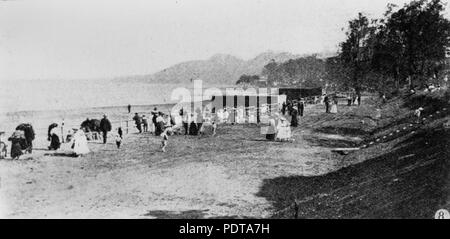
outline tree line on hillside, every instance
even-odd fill
[[[324,85],[326,76],[326,60],[317,58],[316,54],[311,56],[303,57],[289,60],[285,62],[279,63],[273,60],[264,67],[260,75],[242,75],[236,84],[245,84],[263,86],[292,86],[315,87],[320,87]],[[264,83],[260,81],[264,79]]]
[[[413,87],[421,86],[430,82],[442,80],[448,72],[448,58],[446,53],[450,46],[450,21],[444,17],[445,6],[441,0],[415,0],[400,8],[393,4],[389,4],[382,18],[378,19],[370,19],[360,12],[356,18],[349,21],[345,42],[340,43],[339,53],[335,56],[324,59],[320,59],[313,55],[279,63],[272,61],[265,66],[261,73],[261,78],[265,79],[267,86],[289,86],[312,87],[322,86],[326,84],[335,85],[338,90],[354,90],[358,93],[364,90],[385,93],[398,90],[406,85]],[[260,82],[259,76],[245,76],[245,84]],[[237,83],[244,83],[241,79]]]

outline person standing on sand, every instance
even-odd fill
[[[329,113],[330,109],[330,101],[328,95],[325,95],[324,101],[326,110],[326,113]]]
[[[267,127],[266,138],[266,139],[270,141],[274,141],[276,136],[277,130],[277,126],[278,114],[275,113],[275,114],[270,117],[268,122],[269,126]]]
[[[202,127],[203,121],[203,113],[200,108],[197,108],[196,113],[196,121],[195,119],[197,126],[197,131],[197,135],[199,135],[201,127]]]
[[[101,121],[100,122],[100,130],[102,131],[103,135],[103,143],[106,144],[107,140],[107,134],[112,128],[111,123],[107,117],[107,116],[105,113]]]
[[[291,121],[291,127],[298,127],[298,110],[296,105],[294,108],[293,106]]]
[[[156,126],[157,124],[156,120],[158,116],[158,112],[156,106],[151,113],[152,115],[152,130],[155,134],[156,130]]]
[[[118,135],[121,136],[119,137],[123,139],[123,132],[121,127],[119,127],[118,130]]]
[[[165,122],[163,117],[163,113],[162,112],[158,112],[158,116],[156,118],[156,123],[155,134],[156,136],[160,136],[164,130],[165,124]]]
[[[119,150],[121,145],[122,139],[122,134],[121,130],[122,131],[120,127],[119,127],[117,132],[115,136],[116,145]]]
[[[166,152],[166,150],[165,150],[168,144],[168,139],[169,129],[164,130],[161,134],[162,139],[161,148],[162,152]]]
[[[148,120],[146,116],[144,114],[142,117],[143,130],[144,132],[148,132]]]
[[[337,99],[333,99],[332,105],[331,106],[330,113],[335,114],[338,112],[337,105],[338,107],[338,103]]]
[[[226,108],[225,108],[223,112],[223,121],[225,124],[229,122],[228,119],[229,121],[229,113]]]
[[[189,112],[183,111],[182,119],[183,125],[185,131],[185,135],[188,135],[189,133],[189,127],[190,119]]]
[[[135,122],[136,128],[138,129],[139,133],[142,133],[141,121],[141,117],[137,114],[139,113],[135,113],[135,117],[134,115],[133,119]]]
[[[291,116],[292,115],[293,105],[292,101],[289,100],[287,104],[288,114]]]
[[[197,125],[195,121],[196,117],[195,119],[194,114],[191,114],[190,119],[189,131],[189,135],[197,135],[198,129],[197,130]]]
[[[128,111],[128,113],[131,113],[131,107],[130,103],[127,107]]]
[[[298,106],[299,114],[302,118],[304,115],[304,102],[302,98],[298,103],[297,108]]]

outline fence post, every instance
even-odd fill
[[[62,143],[65,143],[64,136],[64,119],[62,120],[61,133]]]
[[[129,132],[129,129],[128,120],[126,120],[126,134],[130,133]]]

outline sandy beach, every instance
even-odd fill
[[[319,147],[311,147],[301,138],[305,133],[299,129],[296,135],[296,142],[287,144],[265,141],[258,126],[224,125],[218,128],[217,137],[172,136],[166,153],[159,152],[160,138],[149,134],[141,134],[133,133],[126,136],[123,147],[118,151],[112,141],[106,145],[89,143],[93,153],[79,158],[44,156],[45,151],[36,151],[33,160],[1,161],[2,186],[1,191],[4,217],[18,218],[23,217],[41,218],[68,217],[109,218],[122,217],[133,218],[150,217],[183,217],[184,212],[189,217],[269,217],[273,210],[269,201],[257,196],[262,179],[290,175],[320,175],[336,169],[334,164],[328,161],[329,155]]]

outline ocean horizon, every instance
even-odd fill
[[[166,84],[127,80],[103,79],[99,80],[35,80],[13,81],[1,81],[2,91],[0,94],[0,115],[24,112],[52,111],[63,110],[76,110],[106,107],[125,107],[128,105],[141,106],[179,103],[179,100],[170,100],[172,91],[180,87],[186,88],[192,90],[194,84]],[[230,87],[219,85],[206,85],[203,87]]]

